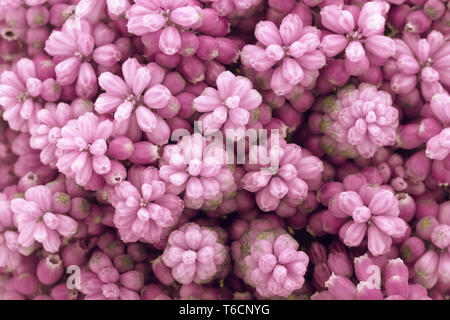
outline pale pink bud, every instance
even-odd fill
[[[202,17],[199,13],[199,12],[195,7],[189,6],[185,6],[187,7],[180,7],[173,10],[170,14],[170,19],[175,23],[183,27],[188,28],[198,24],[199,21],[201,21]]]
[[[260,42],[266,47],[272,44],[282,45],[282,40],[279,32],[277,27],[273,22],[269,21],[261,21],[256,25],[255,30],[255,36],[259,42]]]
[[[387,59],[395,53],[395,44],[392,39],[382,35],[374,35],[367,38],[365,44],[365,48],[372,54],[377,57],[381,59]]]
[[[284,44],[286,45],[290,45],[291,44],[295,41],[299,39],[303,28],[303,24],[302,21],[298,15],[294,14],[288,14],[282,21],[280,27],[280,34]]]
[[[39,280],[42,284],[48,285],[55,284],[59,280],[63,273],[64,269],[61,259],[58,255],[48,255],[47,257],[40,260],[38,264],[36,273]]]
[[[331,253],[329,254],[327,263],[329,267],[331,272],[337,275],[341,275],[345,277],[350,277],[353,273],[353,268],[351,262],[345,253],[337,252],[339,253]]]
[[[180,34],[176,28],[172,26],[167,27],[162,30],[159,40],[159,49],[164,53],[168,55],[173,55],[177,53],[181,47],[181,38]]]
[[[320,13],[321,19],[322,24],[328,29],[336,33],[343,34],[347,33],[351,31],[355,28],[355,23],[352,15],[348,10],[343,10],[337,6],[333,5],[329,5],[321,9]]]
[[[329,279],[325,284],[331,294],[338,300],[354,300],[356,297],[356,288],[352,282],[348,279],[342,276],[332,274]]]
[[[375,256],[384,254],[388,252],[391,246],[392,242],[392,240],[390,236],[386,234],[377,227],[378,226],[371,225],[368,229],[368,248],[371,253]]]
[[[338,34],[328,34],[323,37],[321,42],[320,47],[326,56],[330,57],[334,57],[335,56],[341,52],[347,47],[348,41],[345,37],[345,36]]]

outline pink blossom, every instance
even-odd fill
[[[114,223],[118,229],[122,240],[125,242],[135,242],[140,240],[151,243],[157,242],[168,235],[169,230],[176,225],[184,207],[182,200],[172,193],[166,192],[165,183],[159,179],[158,170],[152,167],[142,167],[138,166],[130,169],[129,174],[129,181],[124,181],[114,188],[115,190],[111,197],[112,204],[115,208]]]
[[[111,163],[109,159],[105,154],[107,150],[107,140],[111,135],[113,128],[112,122],[108,120],[102,120],[97,116],[90,112],[88,112],[76,119],[68,122],[61,130],[61,138],[59,138],[56,145],[59,150],[59,157],[56,165],[59,171],[67,175],[67,177],[74,178],[77,183],[81,186],[85,186],[94,179],[98,179],[99,176],[107,174],[111,168]]]
[[[106,67],[113,67],[122,57],[120,50],[114,44],[108,44],[96,48],[92,25],[85,19],[77,17],[71,17],[65,22],[60,31],[54,30],[46,42],[45,50],[49,55],[54,57],[56,64],[55,70],[58,83],[63,86],[74,84],[78,95],[83,98],[89,99],[95,96],[98,90],[97,77],[93,65],[89,62],[92,58],[97,63]],[[98,56],[96,52],[105,50],[105,47],[110,54],[110,59],[103,60],[104,55]]]
[[[43,90],[43,84],[41,80],[37,78],[35,65],[33,61],[26,58],[21,58],[16,65],[16,72],[10,71],[5,71],[1,74],[0,85],[0,105],[5,109],[3,117],[8,123],[12,129],[24,132],[28,132],[30,126],[35,123],[38,110],[43,108],[37,99],[41,94]]]
[[[77,224],[75,220],[67,216],[54,211],[52,205],[52,193],[48,187],[40,185],[41,186],[32,187],[27,190],[24,195],[24,199],[20,198],[11,199],[11,209],[14,214],[14,219],[16,222],[19,233],[18,242],[21,246],[28,247],[34,244],[36,241],[42,244],[45,250],[52,253],[57,252],[61,244],[61,236],[66,237],[71,237],[77,229]]]
[[[329,99],[323,103],[323,111],[328,114],[322,119],[321,127],[323,132],[335,142],[330,144],[324,143],[322,147],[332,149],[328,152],[332,153],[336,151],[342,155],[348,157],[354,157],[358,155],[365,158],[371,158],[380,147],[394,145],[396,137],[396,131],[399,121],[398,110],[392,106],[392,99],[388,92],[382,91],[378,91],[375,86],[365,83],[361,83],[358,88],[352,86],[339,90],[336,100]]]
[[[99,84],[106,92],[99,95],[95,103],[95,110],[101,114],[105,114],[114,113],[114,136],[119,136],[136,130],[135,126],[137,125],[139,129],[146,133],[149,140],[158,144],[163,144],[167,142],[169,138],[168,126],[163,118],[149,109],[158,110],[163,108],[168,105],[172,97],[171,92],[164,86],[160,84],[163,80],[165,71],[160,67],[153,63],[143,67],[134,57],[124,62],[122,66],[123,79],[120,77],[109,72],[102,73],[99,78]]]
[[[447,67],[448,59],[447,51],[449,50],[450,44],[444,35],[438,31],[434,30],[428,34],[426,38],[422,38],[417,34],[404,32],[402,39],[394,39],[397,48],[396,52],[388,62],[385,67],[385,72],[386,78],[390,80],[392,90],[398,94],[407,94],[419,85],[422,95],[427,101],[431,100],[434,94],[446,92],[450,85],[450,74]]]
[[[206,139],[197,133],[192,135],[183,137],[176,145],[167,145],[164,149],[160,165],[160,176],[167,184],[166,189],[178,195],[184,192],[184,201],[187,208],[194,209],[213,210],[219,206],[224,200],[233,196],[236,189],[233,175],[230,169],[226,165],[227,158],[224,147],[213,143],[207,143]]]
[[[321,18],[321,23],[334,34],[327,34],[323,37],[320,47],[327,57],[334,57],[345,50],[345,65],[347,72],[352,75],[361,75],[368,71],[370,65],[380,66],[391,56],[395,53],[395,44],[393,40],[383,35],[385,23],[385,15],[389,8],[388,4],[382,1],[372,1],[364,3],[360,11],[358,7],[351,11],[344,9],[340,6],[336,5],[331,5],[323,7],[320,12]]]
[[[93,254],[89,262],[89,270],[82,270],[81,275],[81,292],[85,295],[84,300],[140,300],[140,296],[135,292],[143,287],[143,274],[133,271],[131,271],[120,274],[118,270],[114,267],[113,263],[107,255],[100,251],[93,252]],[[130,286],[133,288],[129,288],[125,285],[126,281],[127,273],[135,275],[135,286]]]
[[[30,130],[31,135],[30,142],[30,146],[34,149],[42,150],[40,153],[40,159],[42,163],[51,166],[52,168],[56,168],[56,163],[58,159],[56,146],[58,139],[62,137],[61,132],[62,127],[66,125],[68,121],[81,115],[88,111],[91,111],[92,105],[87,101],[79,101],[79,103],[85,104],[87,108],[82,108],[81,110],[77,110],[75,105],[71,106],[64,103],[59,103],[58,105],[51,103],[46,104],[44,109],[39,110],[37,113],[37,120]]]
[[[301,288],[305,281],[304,277],[309,261],[309,257],[302,251],[298,251],[299,243],[282,229],[280,228],[261,231],[254,229],[250,229],[242,236],[240,240],[233,243],[233,259],[236,265],[245,282],[254,287],[259,294],[264,298],[279,297],[288,297],[292,292]]]
[[[263,72],[275,67],[270,81],[270,87],[276,95],[284,96],[290,93],[297,84],[309,88],[313,88],[318,75],[318,70],[325,66],[325,57],[321,50],[318,49],[320,42],[320,32],[317,28],[310,26],[303,26],[303,22],[299,16],[295,14],[289,14],[283,20],[279,28],[272,21],[262,21],[257,24],[255,30],[255,36],[259,42],[255,45],[245,45],[242,50],[241,59],[243,65],[250,67],[258,72]]]
[[[405,235],[408,227],[404,220],[399,217],[399,210],[398,201],[394,194],[391,190],[384,188],[373,188],[367,185],[360,187],[359,192],[351,191],[347,191],[337,194],[332,198],[329,210],[331,214],[337,218],[346,219],[351,219],[341,227],[339,231],[339,237],[348,247],[355,247],[360,246],[367,233],[368,250],[374,255],[381,255],[389,251],[392,243],[392,238],[399,238]]]
[[[252,83],[246,78],[234,75],[228,71],[224,71],[216,79],[217,89],[209,87],[202,92],[202,95],[194,99],[193,106],[196,111],[203,113],[199,120],[202,124],[202,128],[206,134],[211,134],[218,130],[222,129],[226,135],[227,130],[236,130],[240,135],[237,139],[245,134],[246,125],[248,124],[252,110],[255,110],[261,104],[262,100],[261,94],[257,90],[253,89]]]
[[[166,266],[172,269],[172,275],[175,280],[182,284],[189,284],[193,282],[199,284],[208,283],[218,278],[224,278],[222,274],[229,261],[229,248],[224,245],[220,236],[214,229],[200,226],[194,223],[187,223],[177,230],[173,231],[169,236],[167,245],[162,256],[162,260]]]
[[[202,25],[203,19],[202,10],[199,6],[191,5],[188,0],[174,1],[175,0],[163,1],[151,0],[149,1],[139,1],[130,7],[126,14],[128,21],[127,26],[129,32],[140,36],[147,35],[155,37],[160,51],[167,55],[172,55],[177,54],[182,45],[181,36],[177,28],[185,28],[188,30],[194,30]]]
[[[241,181],[242,186],[245,190],[256,193],[256,201],[260,209],[265,212],[277,210],[281,202],[291,207],[295,207],[300,204],[306,199],[308,190],[308,181],[313,180],[319,177],[323,169],[323,164],[316,156],[303,155],[302,149],[298,145],[292,144],[282,144],[278,147],[272,144],[269,146],[251,146],[249,153],[249,163],[247,172],[243,177]]]

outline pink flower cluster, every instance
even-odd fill
[[[384,91],[378,91],[376,87],[366,83],[361,83],[357,89],[351,86],[341,89],[338,93],[336,98],[327,99],[323,100],[320,104],[325,115],[322,119],[320,125],[321,129],[326,135],[322,142],[322,147],[325,152],[336,153],[343,156],[352,157],[360,156],[364,158],[369,158],[373,157],[378,148],[384,146],[390,146],[395,144],[396,135],[396,131],[399,121],[399,113],[397,109],[392,106],[392,98],[390,94]]]
[[[449,300],[450,289],[450,1],[435,0],[0,0],[0,300],[185,300],[189,299],[270,300]]]
[[[232,243],[232,252],[233,258],[236,263],[235,268],[238,276],[244,279],[245,282],[255,287],[258,294],[264,298],[269,298],[275,296],[287,297],[295,291],[301,289],[305,281],[304,276],[305,275],[309,259],[305,252],[298,251],[299,245],[297,241],[282,228],[274,228],[277,222],[275,219],[275,225],[271,225],[270,215],[259,221],[257,219],[250,224],[250,229],[242,234],[240,238]]]

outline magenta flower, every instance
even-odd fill
[[[177,230],[173,231],[169,236],[167,245],[163,252],[162,259],[163,263],[168,267],[172,269],[172,275],[175,280],[182,284],[188,284],[193,282],[199,284],[208,283],[225,276],[223,273],[230,261],[229,254],[229,248],[224,245],[222,240],[219,235],[214,229],[200,226],[194,223],[187,223]]]
[[[48,165],[52,168],[56,168],[56,163],[58,159],[57,150],[58,150],[56,146],[58,139],[61,138],[61,130],[68,122],[68,121],[81,115],[88,111],[93,111],[83,107],[81,110],[76,110],[75,107],[64,103],[59,103],[58,105],[51,103],[47,103],[44,109],[39,110],[37,113],[37,121],[30,129],[31,136],[30,143],[31,148],[41,150],[40,155],[40,159],[43,164]]]
[[[11,200],[11,209],[14,214],[14,219],[16,222],[19,233],[18,242],[21,246],[28,247],[37,242],[41,243],[46,251],[53,253],[58,251],[61,244],[61,236],[66,237],[71,237],[77,231],[77,222],[72,218],[65,215],[61,214],[54,210],[52,203],[52,193],[48,187],[40,185],[41,186],[32,187],[27,190],[24,195],[25,199],[17,198]]]
[[[186,207],[192,209],[214,210],[225,200],[233,196],[236,189],[233,174],[226,164],[226,156],[223,146],[217,146],[213,143],[208,144],[205,138],[198,133],[182,138],[177,145],[167,145],[164,149],[163,155],[160,166],[160,176],[167,184],[166,189],[178,195],[184,192],[184,202]]]
[[[394,194],[391,190],[384,188],[375,188],[365,185],[359,189],[359,192],[351,191],[342,192],[334,196],[330,203],[329,210],[331,214],[337,218],[346,219],[350,217],[350,221],[344,224],[339,230],[339,236],[345,245],[352,247],[360,246],[367,233],[367,242],[368,250],[374,255],[381,255],[389,251],[392,243],[392,238],[400,238],[406,234],[408,226],[404,220],[399,217],[399,208],[398,201]]]
[[[226,133],[228,129],[237,131],[238,139],[245,134],[245,130],[250,118],[250,112],[258,107],[262,102],[262,97],[260,93],[254,89],[251,81],[246,78],[234,75],[228,71],[224,71],[216,79],[217,89],[209,87],[202,92],[202,95],[194,99],[193,104],[193,108],[197,111],[203,113],[199,120],[202,124],[202,129],[207,134],[211,134],[222,129]]]
[[[85,186],[93,179],[98,179],[99,176],[107,174],[111,168],[111,163],[109,159],[105,154],[107,150],[107,140],[111,135],[113,128],[112,122],[108,120],[102,120],[97,116],[90,112],[88,112],[78,118],[78,119],[70,121],[61,129],[61,137],[57,142],[57,147],[59,150],[60,156],[56,164],[57,168],[68,177],[73,178],[81,186]]]
[[[398,126],[399,120],[398,110],[392,106],[392,99],[389,93],[382,91],[378,91],[375,86],[367,83],[361,83],[358,88],[352,86],[339,90],[336,101],[325,99],[322,104],[322,109],[327,115],[322,119],[321,126],[322,131],[335,142],[330,142],[322,141],[322,147],[324,151],[333,153],[336,149],[342,156],[351,157],[355,157],[358,155],[364,158],[371,158],[380,147],[394,145],[396,137],[396,130]]]
[[[75,83],[76,94],[80,97],[89,99],[95,96],[98,90],[97,76],[92,64],[89,62],[92,58],[96,63],[105,67],[113,67],[122,57],[121,52],[114,44],[108,44],[95,48],[95,40],[92,34],[93,33],[92,26],[87,20],[77,17],[71,17],[63,25],[61,31],[54,30],[46,42],[45,51],[58,62],[55,68],[56,79],[60,85],[65,86]],[[99,52],[104,54],[97,54]]]
[[[298,251],[299,245],[297,241],[288,234],[281,228],[276,229],[260,230],[256,229],[250,229],[242,236],[240,240],[233,243],[233,259],[244,281],[248,284],[255,288],[258,293],[264,298],[281,297],[286,297],[302,287],[305,281],[304,276],[306,272],[309,261],[308,256],[302,251]]]
[[[450,71],[448,71],[448,56],[446,52],[450,49],[450,44],[445,36],[438,31],[434,30],[428,34],[426,38],[421,39],[418,34],[404,32],[402,39],[395,39],[396,53],[386,64],[384,68],[386,78],[390,80],[392,90],[398,94],[406,94],[410,92],[419,85],[422,95],[427,101],[431,100],[434,94],[444,92],[450,88]]]
[[[388,3],[381,1],[365,2],[361,9],[353,7],[351,11],[344,9],[337,5],[331,5],[323,7],[320,13],[322,26],[335,33],[325,35],[322,40],[320,47],[327,57],[334,57],[345,50],[345,67],[348,73],[352,75],[361,75],[369,70],[370,65],[380,66],[391,56],[395,53],[395,44],[393,40],[383,35],[385,24],[385,15],[389,8]]]
[[[135,242],[140,240],[151,243],[158,242],[168,235],[170,228],[174,227],[177,223],[184,207],[182,200],[173,194],[166,192],[165,183],[159,179],[158,170],[152,167],[142,167],[138,166],[130,169],[129,174],[129,181],[124,181],[114,188],[115,190],[111,197],[111,202],[115,209],[114,222],[119,231],[122,241],[127,242]]]
[[[33,61],[26,58],[21,58],[16,65],[16,72],[10,71],[3,71],[0,80],[0,104],[5,110],[3,113],[3,119],[7,121],[9,125],[13,130],[25,132],[29,132],[29,127],[35,123],[37,111],[42,107],[36,98],[40,96],[43,90],[43,84],[41,80],[37,78],[35,65]]]
[[[319,158],[312,156],[302,156],[302,150],[298,145],[292,144],[281,144],[280,148],[269,146],[267,148],[263,146],[252,146],[249,152],[250,163],[246,172],[241,181],[242,186],[245,190],[256,193],[256,201],[260,209],[265,212],[273,211],[278,208],[282,200],[289,206],[294,208],[307,198],[308,186],[307,181],[317,179],[323,170],[323,165]],[[257,165],[251,165],[252,161]]]
[[[126,16],[128,20],[127,26],[129,32],[139,36],[148,34],[157,39],[158,46],[160,51],[167,55],[174,55],[180,50],[182,43],[182,38],[179,29],[194,30],[202,25],[203,21],[202,8],[192,5],[189,0],[173,0],[163,1],[153,0],[145,1],[141,0],[136,2],[127,12]]]
[[[123,79],[120,77],[109,72],[102,73],[99,78],[99,84],[106,92],[99,95],[95,103],[95,110],[101,114],[105,114],[114,113],[114,135],[118,136],[126,134],[128,130],[135,131],[136,124],[142,131],[146,133],[149,140],[158,144],[163,144],[168,141],[170,134],[167,123],[150,109],[162,109],[168,105],[172,96],[169,90],[164,86],[160,84],[164,77],[164,70],[155,64],[150,64],[146,66],[142,66],[134,57],[124,62],[122,66]],[[147,88],[149,89],[144,93]]]
[[[82,270],[81,275],[81,287],[80,291],[85,295],[83,300],[140,300],[140,296],[136,291],[140,290],[143,286],[144,281],[142,272],[135,271],[133,270],[122,273],[119,272],[109,257],[101,251],[96,251],[92,256],[88,263],[90,271],[88,270]]]
[[[310,26],[303,26],[303,22],[299,16],[295,14],[288,14],[282,21],[279,29],[272,21],[262,21],[257,24],[255,30],[255,36],[259,42],[257,45],[245,45],[242,50],[241,59],[243,65],[250,67],[258,72],[264,72],[275,66],[270,82],[270,87],[276,95],[284,96],[290,93],[294,88],[298,84],[305,87],[312,88],[319,74],[318,70],[325,66],[325,55],[318,49],[320,42],[320,32],[317,28]]]

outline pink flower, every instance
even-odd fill
[[[318,49],[320,42],[320,32],[317,28],[310,26],[303,26],[303,22],[297,14],[288,14],[283,20],[279,28],[272,21],[262,21],[257,24],[255,30],[255,36],[259,42],[257,45],[246,45],[242,50],[241,59],[243,65],[250,67],[258,72],[263,72],[268,70],[275,66],[270,82],[270,87],[276,95],[284,96],[290,93],[294,88],[298,84],[305,87],[312,88],[319,74],[318,70],[325,66],[325,57],[321,50]]]
[[[68,177],[73,178],[81,186],[86,186],[91,180],[100,178],[99,176],[107,174],[111,168],[111,163],[109,159],[105,154],[107,150],[107,140],[111,135],[113,128],[112,122],[108,120],[102,120],[97,116],[90,112],[88,112],[78,118],[78,119],[70,121],[61,129],[61,137],[57,142],[58,151],[60,156],[56,164],[57,168]]]
[[[348,247],[355,247],[360,246],[367,233],[368,250],[375,256],[389,252],[392,242],[392,238],[400,238],[406,234],[408,226],[404,220],[399,217],[399,208],[398,201],[393,192],[386,188],[374,188],[369,185],[360,187],[359,192],[351,191],[346,191],[335,195],[330,202],[329,210],[331,214],[337,218],[346,219],[351,219],[341,227],[339,231],[339,237]]]
[[[81,115],[90,110],[87,108],[82,108],[81,110],[77,110],[75,105],[71,106],[64,103],[59,103],[58,105],[51,103],[47,103],[44,109],[39,110],[37,113],[37,121],[30,129],[31,136],[30,141],[30,146],[34,149],[42,150],[40,153],[40,159],[43,164],[48,165],[53,168],[56,168],[56,163],[58,159],[56,145],[59,138],[61,138],[61,128],[66,125],[68,121]],[[85,105],[89,107],[89,102]],[[87,101],[81,102],[79,103],[84,103]]]
[[[226,154],[223,146],[219,146],[214,143],[207,143],[206,139],[196,132],[194,135],[184,137],[179,141],[177,145],[167,145],[164,149],[163,155],[160,166],[160,177],[167,183],[166,188],[171,192],[178,194],[184,193],[184,202],[186,207],[192,209],[214,210],[225,200],[233,196],[236,189],[233,175],[230,169],[226,165]]]
[[[80,291],[85,295],[84,300],[140,300],[140,296],[135,292],[142,288],[143,284],[143,276],[141,272],[134,271],[130,271],[120,274],[118,270],[114,267],[112,261],[107,255],[100,251],[97,251],[93,253],[89,262],[89,270],[82,270],[81,275],[81,287]]]
[[[250,164],[247,167],[247,172],[243,177],[241,181],[242,186],[245,190],[256,193],[256,201],[260,209],[265,212],[274,211],[279,207],[282,200],[287,205],[294,208],[307,198],[308,186],[307,181],[317,179],[323,170],[323,165],[318,157],[306,155],[302,156],[302,150],[298,145],[292,144],[280,144],[280,147],[271,146],[250,146],[249,159]]]
[[[322,119],[321,127],[323,132],[336,143],[326,146],[331,148],[330,152],[338,151],[343,156],[350,157],[354,157],[358,155],[365,158],[371,158],[380,147],[394,145],[396,136],[396,131],[399,121],[398,110],[392,106],[392,99],[389,93],[382,91],[378,91],[375,86],[367,83],[361,83],[357,89],[352,86],[340,90],[335,101],[328,100],[323,104],[323,111],[328,114]]]
[[[25,132],[29,132],[29,127],[35,123],[37,111],[42,107],[36,98],[40,96],[43,90],[43,84],[41,80],[37,78],[35,65],[33,61],[26,58],[21,58],[16,65],[16,72],[10,71],[3,71],[0,80],[0,104],[5,110],[3,113],[3,119],[5,119],[13,130]]]
[[[141,36],[148,34],[157,39],[159,50],[168,55],[174,55],[180,50],[182,43],[181,35],[177,28],[192,30],[201,27],[203,20],[202,10],[200,7],[191,5],[188,0],[174,1],[176,0],[163,1],[152,0],[148,1],[137,1],[127,12],[126,16],[128,20],[128,32]]]
[[[17,198],[11,200],[11,209],[14,214],[14,218],[17,224],[19,233],[18,242],[21,246],[28,247],[37,242],[41,243],[46,251],[53,253],[58,251],[61,244],[61,236],[66,237],[70,237],[77,231],[77,222],[72,218],[65,215],[54,212],[52,205],[52,193],[48,187],[42,185],[29,188],[25,193],[25,199]]]
[[[99,95],[95,103],[95,110],[102,114],[114,113],[114,136],[118,136],[126,134],[128,130],[135,131],[136,123],[141,131],[146,133],[149,140],[158,144],[163,144],[168,141],[170,134],[167,123],[150,109],[162,109],[168,105],[172,97],[170,91],[164,86],[160,84],[163,80],[165,71],[160,67],[153,63],[143,67],[134,57],[124,62],[122,66],[123,79],[120,77],[109,72],[102,73],[99,78],[99,84],[106,92]]]
[[[172,269],[172,275],[175,280],[182,284],[189,284],[193,282],[199,284],[208,283],[218,278],[224,278],[222,274],[229,262],[229,248],[222,244],[222,240],[219,235],[214,229],[200,226],[194,223],[187,223],[177,230],[173,231],[169,236],[168,243],[163,253],[162,258],[163,263],[168,267]]]
[[[446,53],[450,47],[450,44],[445,36],[438,31],[434,30],[428,34],[426,38],[421,39],[418,34],[404,32],[402,39],[394,39],[397,49],[395,55],[387,63],[385,69],[385,77],[390,80],[392,90],[398,94],[406,94],[410,92],[419,85],[423,97],[429,102],[436,93],[444,93],[450,86],[450,74],[447,67],[449,58]]]
[[[203,113],[199,120],[202,122],[202,129],[206,134],[210,134],[222,129],[226,133],[228,129],[238,131],[241,137],[245,134],[245,130],[250,118],[250,112],[256,109],[261,104],[262,100],[261,94],[253,88],[251,81],[246,78],[234,75],[228,71],[224,71],[216,79],[217,89],[209,87],[202,92],[202,95],[194,99],[193,106],[196,111]]]
[[[233,243],[233,249],[236,248],[233,252],[233,259],[244,281],[255,288],[258,293],[264,298],[281,297],[287,297],[294,291],[302,288],[305,280],[304,276],[306,272],[309,261],[308,256],[302,251],[298,251],[299,243],[282,229],[278,228],[265,230],[250,229],[242,236],[240,240]]]
[[[63,25],[61,31],[54,30],[46,42],[45,51],[54,58],[57,63],[55,69],[57,82],[63,86],[76,83],[75,88],[79,97],[89,99],[95,96],[98,89],[97,76],[90,61],[91,57],[96,63],[106,67],[113,67],[122,57],[121,53],[115,45],[109,44],[95,48],[95,40],[92,34],[93,33],[92,26],[87,20],[77,17],[71,17]],[[99,55],[95,52],[108,52],[109,59],[102,59],[105,55]]]
[[[329,5],[322,8],[320,13],[321,17],[321,22],[326,28],[335,33],[325,35],[322,40],[320,47],[327,57],[333,57],[345,50],[345,66],[348,73],[352,75],[361,75],[368,71],[370,65],[380,66],[391,56],[395,53],[395,44],[393,40],[383,35],[385,23],[385,15],[389,9],[389,5],[382,1],[371,1],[364,4],[361,9],[354,7],[351,11],[343,9],[337,5]]]
[[[184,207],[182,200],[172,193],[166,192],[165,183],[159,179],[158,170],[152,167],[142,167],[138,166],[130,169],[129,174],[130,181],[124,181],[115,187],[115,191],[111,197],[111,202],[115,209],[114,222],[119,231],[121,238],[124,242],[135,242],[140,240],[151,243],[157,242],[168,235],[169,230],[176,225]]]

